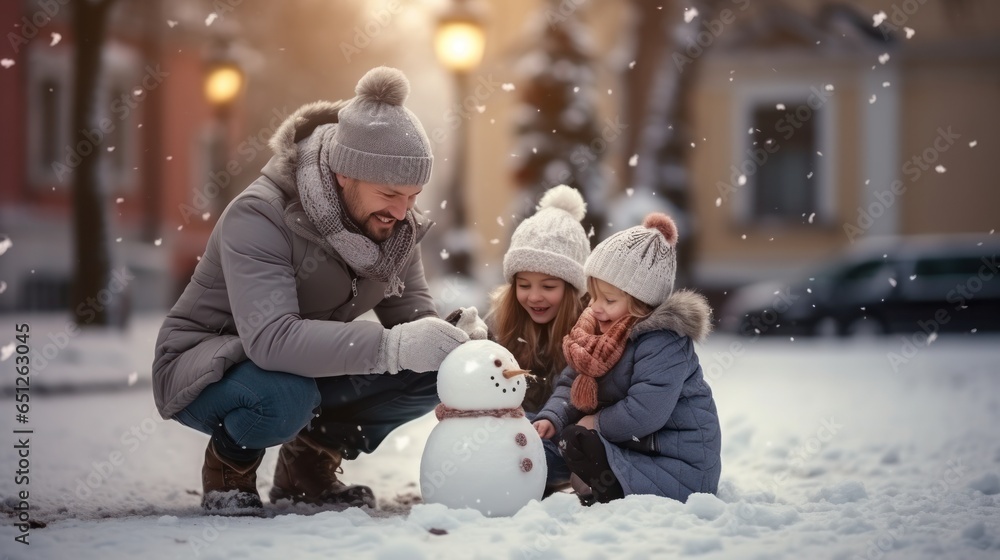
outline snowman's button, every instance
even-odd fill
[[[520,466],[521,470],[526,473],[531,471],[533,467],[533,462],[528,458],[522,458]]]
[[[514,438],[517,445],[523,447],[527,445],[527,436],[523,433],[517,433]]]

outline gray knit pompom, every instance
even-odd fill
[[[409,93],[410,89],[408,81],[404,74],[398,69],[384,66],[380,66],[368,71],[357,84],[355,91],[358,97],[365,100],[398,106],[403,104]]]

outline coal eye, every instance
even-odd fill
[[[502,365],[502,364],[501,360],[497,359],[495,359],[494,364],[497,367],[501,367]]]

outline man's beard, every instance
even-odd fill
[[[400,223],[398,220],[390,229],[386,227],[378,220],[376,212],[363,215],[360,209],[360,202],[356,194],[358,187],[357,183],[347,186],[341,186],[339,190],[348,218],[368,238],[377,243],[381,243],[392,237]]]

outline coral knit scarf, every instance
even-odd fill
[[[621,358],[629,335],[638,318],[630,315],[626,315],[613,323],[606,333],[598,333],[598,323],[591,309],[587,307],[581,315],[577,322],[563,341],[563,351],[567,362],[578,374],[571,387],[571,404],[580,411],[587,413],[595,412],[598,404],[597,393],[597,379],[607,373]]]

